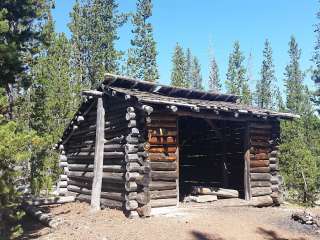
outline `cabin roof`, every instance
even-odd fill
[[[181,98],[193,99],[197,99],[213,101],[236,102],[239,98],[239,96],[232,94],[225,94],[217,92],[210,92],[193,89],[184,88],[180,87],[175,87],[144,81],[122,76],[111,74],[106,74],[103,84],[106,87],[115,87],[127,89],[132,89],[143,92],[172,97]]]
[[[246,105],[240,104],[238,100],[240,96],[202,91],[190,89],[166,86],[164,85],[137,80],[127,77],[110,74],[106,74],[105,79],[99,88],[93,91],[86,91],[86,95],[101,95],[104,93],[110,95],[118,94],[127,95],[136,98],[137,101],[143,104],[158,105],[175,106],[180,109],[180,108],[189,109],[197,112],[201,112],[201,110],[231,113],[257,117],[261,117],[265,119],[271,118],[276,119],[290,119],[299,118],[299,115],[288,113],[278,112],[266,109],[263,109]],[[66,128],[62,137],[57,146],[68,141],[68,137],[73,130],[75,125],[77,125],[77,118],[86,114],[94,104],[94,99],[90,98],[83,102],[74,117]]]

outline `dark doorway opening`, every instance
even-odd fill
[[[180,117],[178,121],[179,131],[179,197],[180,201],[190,194],[193,186],[201,186],[223,188],[238,190],[240,198],[244,198],[244,152],[245,124],[240,122],[217,120],[212,120],[200,118],[188,117]]]

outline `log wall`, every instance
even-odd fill
[[[248,125],[250,154],[250,183],[252,200],[258,204],[255,205],[270,205],[274,204],[276,205],[280,204],[281,199],[280,184],[280,177],[278,172],[279,168],[278,155],[278,140],[280,131],[279,122],[253,122]]]
[[[149,186],[151,199],[150,203],[153,208],[158,207],[176,206],[178,202],[178,176],[179,176],[177,160],[178,156],[177,133],[177,115],[166,112],[155,111],[150,117],[151,122],[147,123],[148,137],[148,143],[150,144],[149,155],[151,170],[151,181]]]

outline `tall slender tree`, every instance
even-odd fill
[[[221,90],[221,86],[219,74],[219,70],[218,65],[214,56],[215,55],[212,55],[210,61],[209,78],[209,90],[214,92],[218,92]]]
[[[189,87],[189,83],[187,82],[186,75],[186,60],[183,49],[177,42],[176,44],[172,59],[172,63],[173,65],[171,75],[171,85],[177,87]]]
[[[187,48],[186,55],[186,81],[188,85],[188,87],[191,87],[192,85],[192,54],[190,48]]]
[[[276,79],[272,55],[272,50],[270,42],[268,39],[266,39],[264,45],[263,55],[263,59],[261,67],[261,77],[256,86],[256,105],[262,108],[270,108],[273,106],[274,98],[274,92],[273,90]]]
[[[134,39],[130,42],[133,48],[129,50],[127,65],[128,65],[128,72],[134,77],[147,81],[156,82],[159,76],[156,59],[157,55],[156,47],[156,43],[153,36],[153,29],[151,23],[147,21],[152,15],[152,0],[137,0],[137,10],[133,17],[132,21],[134,28],[132,32],[134,35]]]
[[[300,66],[301,49],[299,47],[294,36],[291,36],[288,53],[289,53],[290,60],[289,64],[285,67],[285,80],[284,78],[286,89],[286,105],[287,109],[296,113],[303,113],[310,110],[309,95],[307,90],[303,83],[304,78],[304,74],[301,69]]]
[[[203,90],[205,88],[203,88],[201,72],[201,67],[199,61],[197,57],[193,57],[191,69],[191,70],[192,88],[195,89],[199,90]]]
[[[318,107],[318,111],[320,114],[320,11],[318,11],[316,15],[319,22],[315,25],[316,40],[315,41],[314,47],[314,51],[312,59],[314,66],[312,74],[312,78],[316,85],[318,86],[317,89],[314,94],[313,99],[313,100]]]
[[[245,104],[250,104],[252,98],[248,82],[245,75],[246,75],[246,70],[244,66],[243,66],[245,58],[242,53],[240,49],[240,44],[237,40],[234,44],[233,51],[229,56],[229,60],[226,83],[228,93],[239,95],[241,96],[241,102]]]
[[[126,15],[118,13],[118,3],[114,0],[84,0],[81,2],[76,2],[71,15],[71,22],[69,26],[72,33],[72,45],[76,47],[73,61],[83,67],[81,71],[78,69],[84,82],[92,88],[94,88],[103,80],[103,76],[105,72],[117,73],[119,69],[119,61],[122,55],[122,53],[116,49],[115,44],[119,38],[117,33],[118,29],[126,20]]]

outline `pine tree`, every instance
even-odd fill
[[[301,49],[299,49],[296,39],[292,36],[289,43],[289,48],[288,52],[289,54],[290,60],[289,64],[285,67],[285,74],[286,97],[286,107],[291,111],[297,113],[304,113],[310,110],[310,106],[308,92],[305,87],[303,83],[304,78],[304,74],[301,69],[300,66]]]
[[[28,73],[28,62],[37,52],[37,47],[43,40],[41,37],[42,25],[43,19],[47,18],[46,11],[52,3],[48,0],[37,0],[31,1],[23,0],[19,1],[3,0],[0,3],[0,68],[0,87],[4,88],[8,97],[8,115],[12,120],[13,116],[14,99],[15,91],[21,86],[26,86],[30,81]]]
[[[88,84],[92,88],[97,87],[106,72],[113,73],[117,73],[119,69],[119,61],[122,53],[115,48],[115,43],[119,38],[117,32],[118,28],[126,21],[126,15],[118,14],[118,5],[115,0],[84,0],[82,3],[76,2],[72,14],[71,12],[72,21],[69,26],[72,33],[72,45],[77,46],[77,51],[75,52],[73,61],[84,66],[81,72],[84,76],[82,81]]]
[[[314,47],[314,51],[312,59],[314,66],[312,74],[312,79],[318,87],[313,96],[313,101],[318,107],[318,111],[320,114],[320,86],[319,88],[320,84],[320,11],[318,11],[316,16],[319,21],[315,26],[316,39]]]
[[[188,85],[188,87],[191,87],[192,85],[192,54],[190,48],[187,48],[186,55],[186,81]]]
[[[174,53],[172,58],[172,62],[173,66],[171,74],[171,85],[177,87],[184,87],[188,88],[189,87],[189,83],[187,82],[186,75],[186,59],[184,54],[183,49],[177,42],[174,51]]]
[[[77,86],[70,81],[71,71],[70,61],[71,53],[71,46],[64,34],[54,35],[50,45],[47,49],[43,51],[39,57],[37,64],[33,66],[32,73],[34,77],[33,83],[30,92],[31,105],[30,126],[43,140],[41,146],[34,150],[31,160],[31,171],[32,189],[36,194],[39,190],[51,188],[52,182],[57,175],[58,171],[56,154],[49,150],[53,144],[57,142],[67,124],[70,120],[79,103],[79,96],[75,90]]]
[[[193,89],[202,90],[204,89],[202,83],[201,69],[199,61],[197,57],[193,57],[191,68],[191,73],[192,87]]]
[[[240,44],[237,40],[234,44],[233,52],[230,54],[228,67],[226,84],[228,93],[238,95],[242,96],[241,97],[241,102],[245,104],[250,104],[252,98],[248,82],[245,76],[246,74],[246,70],[244,66],[243,65],[245,58],[242,53],[240,49]]]
[[[213,92],[217,92],[221,91],[221,85],[219,75],[219,69],[216,60],[214,56],[212,56],[211,59],[210,63],[209,78],[209,90]]]
[[[147,81],[155,82],[159,79],[159,75],[156,60],[157,54],[156,47],[156,43],[153,36],[153,29],[151,23],[148,22],[148,20],[152,15],[152,0],[138,0],[137,5],[137,11],[133,17],[132,24],[134,25],[134,29],[132,32],[134,35],[134,39],[130,42],[133,48],[129,50],[127,63],[128,69],[128,73],[133,77]]]
[[[258,107],[263,108],[271,108],[273,105],[274,99],[273,92],[274,84],[276,80],[274,67],[272,55],[272,49],[270,43],[268,39],[266,39],[264,46],[263,55],[263,59],[261,69],[261,77],[256,86],[256,103]]]

